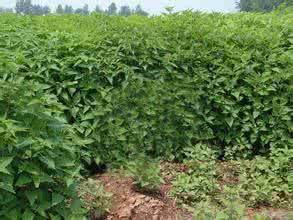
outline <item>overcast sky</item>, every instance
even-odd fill
[[[178,10],[183,10],[192,8],[192,9],[212,12],[210,11],[225,12],[231,12],[235,11],[235,0],[32,0],[32,2],[37,4],[48,5],[54,8],[59,4],[71,4],[75,8],[80,7],[85,4],[89,4],[90,8],[94,8],[98,4],[105,9],[111,2],[115,2],[119,6],[124,5],[128,5],[134,8],[136,4],[141,4],[143,8],[147,11],[151,13],[157,14],[163,11],[166,6],[174,6]],[[0,0],[0,6],[5,7],[14,7],[16,0]]]

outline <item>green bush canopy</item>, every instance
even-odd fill
[[[1,53],[9,52],[16,69],[12,75],[43,84],[47,94],[56,96],[66,108],[63,112],[68,122],[83,139],[86,148],[95,155],[106,161],[111,161],[138,149],[154,155],[180,158],[180,149],[201,141],[207,141],[235,154],[247,156],[268,152],[271,147],[280,147],[293,143],[290,136],[292,109],[292,47],[292,13],[258,14],[206,14],[186,12],[186,13],[151,18],[135,17],[128,18],[100,16],[26,17],[7,15],[1,17]],[[7,74],[2,74],[5,80]]]
[[[292,9],[267,14],[247,13],[230,14],[189,12],[151,17],[132,16],[127,18],[116,16],[94,15],[85,17],[77,15],[36,17],[7,14],[0,15],[0,209],[0,219],[26,214],[27,218],[36,215],[38,219],[60,216],[69,219],[70,206],[76,205],[73,199],[65,200],[75,196],[71,189],[75,183],[72,178],[78,175],[81,157],[84,162],[109,163],[123,160],[133,153],[142,152],[154,157],[183,160],[182,149],[204,142],[218,149],[223,156],[251,158],[257,155],[269,155],[272,148],[292,147],[292,128],[293,18]],[[42,206],[35,198],[44,198]]]

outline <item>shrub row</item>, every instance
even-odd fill
[[[182,148],[194,145],[200,141],[206,141],[222,147],[222,152],[226,157],[233,156],[252,157],[257,154],[267,154],[272,147],[282,147],[292,145],[291,131],[292,105],[292,69],[293,65],[292,46],[292,12],[284,14],[277,13],[265,15],[259,14],[205,14],[188,12],[174,15],[150,18],[133,17],[129,18],[94,16],[87,18],[82,17],[44,18],[32,18],[33,27],[28,31],[22,27],[10,33],[11,46],[21,51],[17,59],[20,70],[29,79],[36,80],[47,85],[47,93],[56,95],[59,101],[68,108],[65,112],[69,123],[73,125],[82,137],[87,139],[89,150],[103,161],[111,161],[136,150],[149,152],[151,155],[182,159]]]
[[[276,12],[269,14],[207,14],[187,12],[180,14],[147,18],[133,16],[129,18],[95,15],[87,17],[71,16],[26,17],[13,15],[1,15],[0,24],[0,111],[1,115],[0,126],[1,137],[0,160],[0,196],[5,205],[0,207],[0,217],[18,216],[22,213],[46,217],[50,216],[66,216],[74,202],[74,195],[71,182],[79,171],[79,146],[82,146],[82,160],[89,162],[104,163],[124,161],[131,153],[145,152],[151,156],[182,160],[184,156],[182,149],[204,142],[220,148],[222,156],[251,158],[258,154],[268,155],[272,148],[292,147],[292,96],[293,42],[292,11],[284,13]],[[40,204],[36,199],[45,199]]]

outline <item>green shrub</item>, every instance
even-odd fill
[[[215,196],[220,191],[220,187],[217,181],[215,168],[215,162],[210,162],[192,161],[194,162],[189,164],[189,168],[187,173],[179,173],[173,182],[173,188],[171,192],[171,195],[179,200],[180,202],[191,206],[201,201],[207,201],[211,197]]]
[[[219,192],[220,187],[217,181],[216,162],[216,151],[212,150],[207,144],[199,143],[191,147],[185,148],[184,151],[185,158],[184,163],[187,165],[188,169],[186,173],[178,173],[173,182],[173,189],[170,194],[175,197],[185,204],[192,206],[201,201],[207,201],[211,197],[215,196]]]
[[[135,185],[144,190],[156,190],[164,181],[162,177],[160,175],[160,165],[155,161],[142,155],[141,156],[137,156],[128,162],[126,166],[126,172],[128,176],[133,176]]]
[[[290,208],[293,206],[291,199],[293,195],[292,187],[292,183],[293,154],[292,149],[287,148],[279,149],[273,149],[269,157],[264,157],[258,156],[252,160],[240,160],[235,163],[227,162],[229,166],[222,167],[221,163],[213,159],[213,153],[211,149],[205,145],[201,144],[197,144],[193,149],[188,149],[187,156],[185,163],[188,167],[188,172],[184,173],[178,173],[173,184],[172,195],[177,198],[183,203],[189,206],[193,206],[201,201],[207,201],[211,200],[215,204],[227,206],[225,199],[232,196],[248,207],[269,206],[283,208]]]
[[[281,148],[292,145],[291,131],[292,107],[292,51],[292,12],[257,14],[247,14],[239,13],[231,14],[187,12],[148,18],[134,17],[126,18],[102,16],[68,16],[24,17],[9,15],[1,15],[0,27],[0,47],[12,52],[15,57],[14,61],[18,69],[18,74],[23,74],[27,80],[31,79],[47,85],[46,93],[57,95],[59,101],[67,107],[64,111],[68,122],[73,125],[77,133],[87,141],[84,156],[87,161],[98,156],[102,162],[110,162],[124,158],[138,149],[153,156],[182,160],[184,156],[182,149],[203,141],[221,146],[226,158],[231,157],[251,158],[260,154],[268,155],[272,147]]]
[[[183,148],[183,153],[185,157],[184,162],[188,164],[191,163],[196,160],[199,161],[205,162],[214,161],[218,158],[220,153],[217,148],[213,146],[209,146],[208,144],[202,143],[198,143],[190,147]]]
[[[258,157],[251,162],[246,161],[242,164],[241,168],[240,183],[238,187],[241,197],[246,201],[248,205],[252,206],[261,205],[272,205],[278,207],[293,207],[292,198],[293,194],[292,187],[293,183],[292,179],[293,159],[293,149],[283,148],[285,149],[274,149],[271,154],[269,158]]]
[[[81,219],[83,212],[76,194],[76,179],[80,169],[78,147],[71,141],[73,134],[63,118],[61,118],[64,107],[59,103],[54,95],[45,94],[44,89],[46,86],[19,78],[13,76],[13,65],[7,64],[4,69],[0,60],[0,67],[0,173],[0,219],[12,219],[16,220],[25,219]]]
[[[182,173],[178,175],[173,183],[173,189],[171,194],[178,199],[183,203],[189,205],[193,205],[198,202],[207,200],[208,198],[216,195],[220,189],[215,176],[215,164],[211,163],[204,163],[197,161],[194,162],[194,167],[189,169],[188,173]]]
[[[252,219],[247,217],[245,211],[245,206],[238,202],[237,202],[234,197],[233,200],[226,200],[225,204],[227,205],[224,208],[220,209],[216,207],[208,202],[200,203],[196,208],[196,210],[193,217],[194,220],[246,220],[250,219],[257,220],[269,220],[273,219],[271,218],[267,215],[263,213],[259,213],[254,215]]]
[[[175,195],[183,194],[182,199],[193,203],[217,192],[219,187],[216,178],[214,158],[220,156],[227,158],[243,157],[250,160],[259,155],[250,167],[243,165],[241,193],[251,204],[270,203],[288,206],[287,202],[292,192],[292,165],[290,156],[292,145],[292,44],[293,40],[292,11],[276,12],[268,14],[231,14],[187,12],[147,18],[135,17],[126,18],[103,16],[56,16],[36,17],[8,15],[0,15],[0,115],[1,145],[0,149],[1,195],[0,217],[19,216],[25,212],[27,216],[70,215],[70,205],[76,205],[74,198],[74,178],[78,172],[79,149],[74,145],[82,146],[82,160],[89,162],[94,160],[98,163],[126,162],[135,153],[139,152],[153,157],[185,161],[189,167],[188,173],[179,175],[175,183],[179,188]],[[130,166],[139,185],[152,187],[160,182],[158,166],[146,161],[138,161]],[[34,195],[45,202],[39,207]],[[217,152],[206,146],[218,146]],[[59,194],[67,199],[59,203]],[[26,196],[28,187],[34,194]],[[211,162],[203,161],[204,156],[210,158]],[[142,169],[146,162],[147,170]],[[141,169],[146,174],[141,176]]]
[[[105,190],[102,184],[96,180],[91,179],[87,179],[80,184],[78,191],[79,196],[81,199],[83,203],[84,208],[90,213],[94,216],[98,216],[98,219],[105,217],[105,215],[109,212],[112,205],[112,194],[105,191]]]

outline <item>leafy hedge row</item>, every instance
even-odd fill
[[[190,13],[150,18],[135,17],[128,19],[113,17],[66,17],[61,21],[54,17],[44,18],[33,18],[35,35],[27,34],[27,30],[22,29],[13,34],[20,37],[12,37],[16,44],[26,36],[25,42],[21,47],[23,58],[21,72],[25,73],[27,78],[37,80],[50,86],[47,90],[49,94],[55,94],[61,102],[69,108],[66,114],[69,122],[74,125],[77,131],[91,143],[88,147],[103,160],[111,161],[138,149],[156,155],[181,158],[181,149],[192,145],[200,141],[207,141],[221,147],[226,156],[252,156],[260,153],[265,154],[273,147],[281,147],[293,144],[290,135],[292,131],[292,75],[293,61],[292,50],[293,32],[291,11],[285,14],[276,13],[267,15],[257,14],[235,14],[231,15]],[[81,28],[77,32],[74,28]]]
[[[0,51],[0,137],[0,219],[14,220],[51,219],[69,219],[78,217],[83,211],[79,200],[76,194],[76,177],[78,177],[80,166],[78,147],[74,140],[72,129],[67,125],[65,120],[61,118],[64,108],[58,101],[56,96],[44,93],[46,86],[26,80],[22,77],[18,76],[14,76],[17,71],[17,67],[6,52]]]
[[[79,146],[82,146],[82,159],[89,162],[92,158],[98,163],[124,160],[128,155],[137,152],[146,152],[151,155],[180,160],[184,157],[182,149],[193,146],[200,141],[218,147],[225,157],[252,157],[257,154],[268,154],[271,148],[292,147],[292,123],[293,15],[289,9],[287,13],[257,14],[205,14],[188,12],[158,17],[144,18],[135,16],[128,18],[100,16],[69,16],[27,17],[12,15],[1,15],[0,24],[0,111],[1,115],[0,126],[1,137],[0,156],[0,202],[5,201],[5,207],[0,207],[0,217],[11,216],[10,210],[24,212],[29,216],[33,214],[40,216],[65,216],[73,202],[62,198],[73,198],[71,180],[78,172]],[[39,192],[38,198],[45,198],[41,205],[34,199]]]

